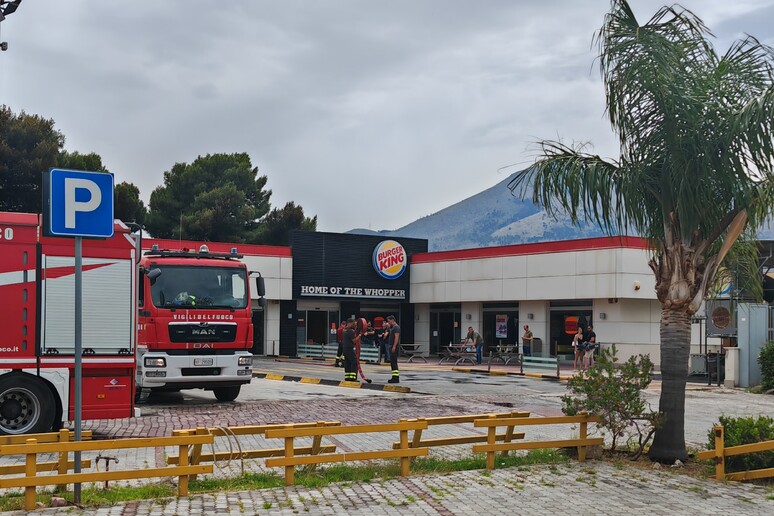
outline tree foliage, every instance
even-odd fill
[[[6,106],[0,106],[0,211],[28,212],[41,213],[42,193],[41,188],[43,172],[56,165],[59,152],[64,143],[64,136],[54,128],[54,121],[35,115],[29,115],[23,111],[16,115]]]
[[[115,206],[114,210],[116,218],[126,222],[134,222],[141,225],[144,223],[147,212],[146,208],[143,202],[140,198],[140,192],[137,186],[131,183],[123,182],[115,186],[114,196]]]
[[[656,296],[662,305],[661,348],[662,393],[659,410],[665,414],[664,426],[656,433],[649,457],[663,462],[687,458],[684,436],[684,404],[690,342],[690,317],[698,310],[728,252],[738,239],[751,237],[750,227],[756,228],[771,206],[774,156],[774,52],[751,36],[733,44],[725,54],[718,56],[709,40],[711,34],[699,17],[678,6],[661,8],[648,22],[640,25],[626,0],[614,0],[596,39],[600,49],[599,62],[606,95],[608,117],[620,143],[620,157],[611,161],[586,152],[584,148],[553,141],[541,142],[543,155],[531,169],[518,174],[508,187],[526,194],[531,188],[533,200],[551,213],[566,211],[575,223],[591,221],[612,235],[630,229],[649,238],[655,251],[649,264],[656,277]]]
[[[199,240],[212,240],[236,242],[248,242],[254,240],[258,225],[257,221],[269,211],[270,190],[264,190],[267,180],[266,176],[258,176],[258,169],[252,167],[249,156],[245,153],[202,155],[191,163],[176,163],[170,171],[164,172],[164,184],[153,191],[150,198],[150,208],[146,221],[147,230],[156,238],[181,238]]]
[[[294,202],[290,201],[282,209],[276,208],[272,209],[266,217],[261,220],[257,241],[262,244],[271,245],[289,245],[289,234],[293,230],[316,231],[317,223],[317,216],[310,218],[304,216],[304,212],[302,206],[296,206]]]
[[[58,155],[56,164],[58,168],[76,170],[98,172],[109,172],[107,168],[103,165],[101,156],[95,153],[82,154],[76,151],[70,152],[63,150]]]
[[[774,342],[767,342],[763,347],[757,359],[757,361],[761,367],[761,386],[764,392],[774,394]]]

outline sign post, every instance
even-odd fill
[[[74,238],[75,281],[74,290],[74,406],[75,441],[81,441],[82,437],[82,244],[82,238],[112,238],[114,230],[114,178],[112,174],[106,173],[55,169],[51,168],[43,177],[44,193],[44,235],[49,236]],[[81,473],[81,452],[77,451],[74,455],[74,473]],[[79,504],[81,500],[81,484],[77,482],[74,486],[74,503]]]

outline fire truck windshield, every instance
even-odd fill
[[[245,308],[248,304],[247,295],[247,280],[245,270],[240,268],[196,266],[159,266],[161,273],[151,285],[151,295],[154,306],[161,308],[170,308],[183,307],[190,309],[232,308],[237,309]]]

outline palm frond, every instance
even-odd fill
[[[513,193],[524,198],[529,194],[534,203],[544,207],[548,214],[554,217],[561,213],[567,213],[573,223],[578,224],[583,221],[593,222],[609,234],[615,234],[627,226],[627,218],[619,192],[620,173],[617,163],[606,161],[599,156],[583,153],[582,146],[574,149],[559,142],[541,142],[544,158],[535,163],[530,169],[517,173],[508,186]]]

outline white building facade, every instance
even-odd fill
[[[621,360],[636,354],[649,354],[656,365],[660,363],[659,351],[661,306],[655,296],[654,277],[648,265],[651,254],[645,239],[630,237],[606,237],[586,239],[438,252],[407,252],[407,284],[404,279],[405,298],[395,298],[310,296],[294,277],[294,268],[302,261],[297,254],[304,253],[304,264],[316,264],[314,241],[294,247],[237,245],[249,269],[265,278],[267,304],[261,309],[254,291],[255,353],[261,355],[295,355],[298,344],[316,342],[328,345],[335,341],[335,323],[353,314],[370,320],[394,314],[407,335],[425,356],[435,356],[450,342],[460,342],[469,326],[481,333],[488,345],[520,342],[525,323],[538,339],[530,351],[533,355],[572,357],[570,343],[576,327],[592,324],[602,346],[616,343]],[[324,278],[352,269],[352,276],[365,285],[369,282],[368,273],[373,261],[372,250],[380,237],[351,235],[321,234],[320,238],[335,239],[339,236],[362,250],[348,253],[346,262],[321,255],[318,276]],[[213,252],[231,248],[232,244],[208,243]],[[417,239],[407,239],[407,249],[416,248]],[[697,324],[694,329],[694,344],[701,341]],[[386,285],[384,276],[378,278],[380,290]],[[190,248],[196,248],[198,242],[186,242]],[[158,241],[169,247],[174,241]],[[314,281],[311,275],[301,285]],[[398,236],[389,240],[402,241]]]

